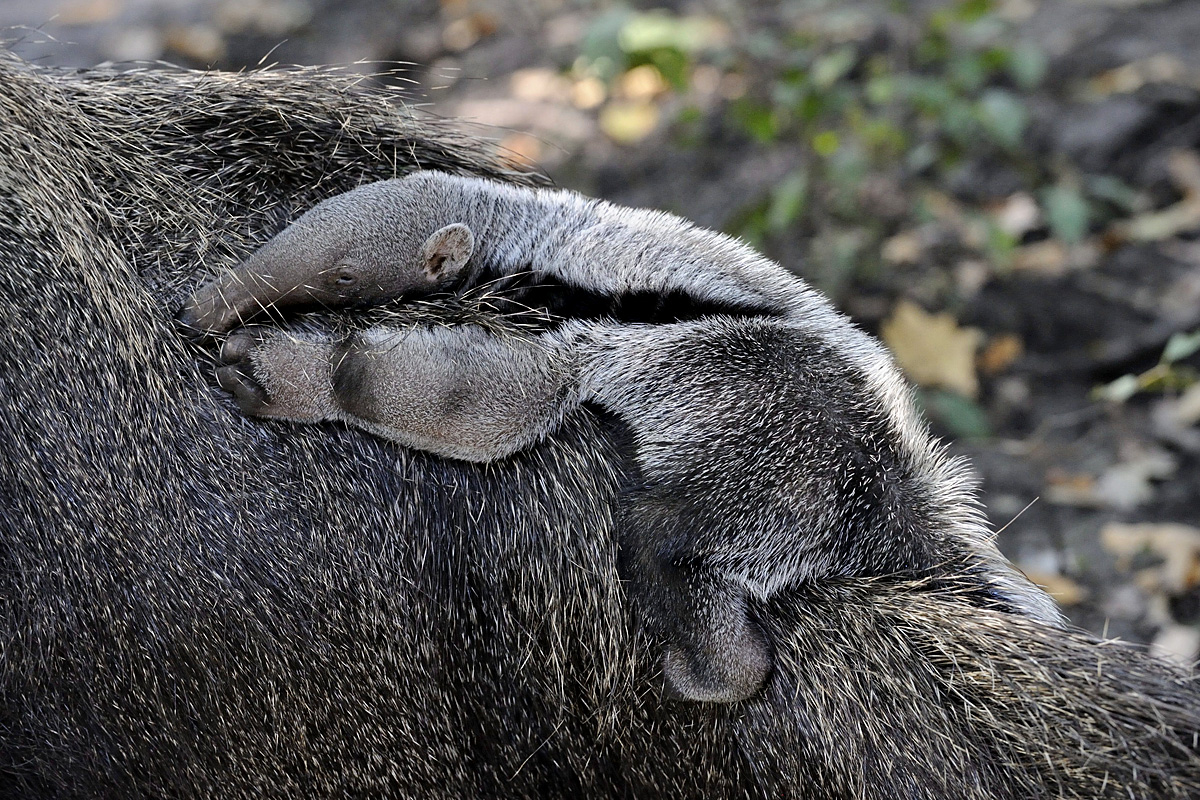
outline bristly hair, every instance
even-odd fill
[[[336,316],[344,332],[374,326],[406,327],[416,325],[438,326],[479,325],[501,335],[512,333],[532,334],[543,331],[562,319],[544,307],[528,306],[522,300],[528,286],[522,281],[533,273],[497,277],[451,292],[441,292],[424,297],[393,302],[360,311],[352,315],[342,314]]]
[[[213,382],[211,368],[175,328],[173,315],[193,286],[240,261],[314,203],[355,186],[425,168],[538,184],[494,161],[482,144],[359,85],[361,77],[317,69],[231,74],[160,70],[52,70],[0,55],[0,512],[0,798],[423,797],[790,797],[798,800],[1100,798],[1200,798],[1200,694],[1193,676],[1131,648],[993,610],[953,587],[950,575],[923,582],[863,578],[805,583],[755,605],[757,619],[775,640],[778,668],[760,695],[735,706],[679,702],[663,695],[659,646],[636,623],[618,565],[616,497],[629,478],[619,422],[591,412],[573,416],[549,442],[500,464],[476,465],[433,458],[339,426],[299,426],[246,419]],[[460,313],[488,317],[484,303]]]

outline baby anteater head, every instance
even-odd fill
[[[197,289],[179,314],[182,324],[197,334],[219,334],[230,330],[269,309],[337,308],[373,305],[402,297],[421,295],[446,287],[459,280],[476,246],[471,228],[461,223],[439,224],[439,204],[424,195],[421,182],[398,179],[369,184],[320,203],[261,247],[237,268]]]

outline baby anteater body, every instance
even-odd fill
[[[583,404],[597,406],[627,426],[634,474],[623,504],[622,553],[643,623],[664,644],[664,670],[673,689],[694,700],[737,701],[755,693],[772,669],[771,645],[754,620],[754,607],[784,588],[839,577],[968,575],[977,581],[976,602],[1058,624],[1054,605],[1000,557],[978,515],[963,466],[941,453],[913,412],[907,390],[885,351],[800,280],[741,243],[660,212],[624,208],[564,191],[526,189],[434,172],[421,173],[365,186],[318,205],[231,273],[197,291],[181,318],[196,331],[221,333],[264,307],[371,305],[434,291],[502,285],[506,302],[546,309],[548,318],[536,331],[506,336],[476,325],[436,328],[375,326],[342,340],[259,329],[234,336],[225,344],[221,381],[251,414],[304,421],[341,420],[414,448],[471,461],[499,460],[540,441]]]

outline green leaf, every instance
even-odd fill
[[[956,5],[954,11],[954,15],[960,20],[964,22],[973,22],[977,21],[989,13],[993,10],[993,0],[961,0]]]
[[[617,7],[598,16],[588,27],[582,39],[579,51],[588,62],[594,62],[604,59],[610,64],[609,70],[615,73],[617,64],[625,64],[625,59],[618,42],[620,32],[632,13],[628,8]],[[604,75],[606,79],[612,76]]]
[[[660,9],[628,16],[619,32],[618,41],[621,49],[627,53],[642,53],[662,49],[674,49],[686,53],[696,52],[716,42],[720,35],[719,25],[707,18],[698,16],[679,17]]]
[[[1098,387],[1092,392],[1096,399],[1120,404],[1125,402],[1135,395],[1142,388],[1138,376],[1131,374],[1126,374],[1107,384]]]
[[[824,157],[829,157],[836,153],[840,145],[839,137],[836,132],[827,130],[819,133],[813,137],[812,145],[815,151],[820,155]]]
[[[691,72],[691,59],[683,52],[674,48],[663,48],[653,51],[649,56],[648,61],[654,65],[672,87],[678,91],[683,91],[687,89]]]
[[[766,215],[766,229],[774,234],[783,231],[799,218],[803,211],[807,201],[809,182],[808,173],[803,170],[796,170],[791,173],[772,189]]]
[[[1086,182],[1087,190],[1093,197],[1110,202],[1125,212],[1136,212],[1141,202],[1138,191],[1118,178],[1108,175],[1089,176]]]
[[[1046,54],[1034,43],[1027,41],[1021,41],[1014,46],[1008,65],[1009,72],[1020,88],[1028,91],[1035,89],[1040,85],[1047,71],[1048,61]]]
[[[1090,219],[1090,210],[1086,201],[1077,187],[1066,184],[1059,184],[1044,191],[1043,202],[1050,227],[1055,236],[1068,244],[1080,243],[1087,233]]]
[[[888,73],[871,78],[867,83],[865,89],[865,96],[872,105],[886,105],[896,96],[898,87],[896,78]]]
[[[820,88],[829,88],[851,71],[857,60],[857,53],[853,47],[847,46],[838,49],[829,54],[817,59],[814,63],[811,72],[813,83]]]
[[[932,142],[922,142],[910,150],[905,158],[905,167],[913,173],[920,173],[930,168],[938,161],[939,153],[938,149]],[[931,222],[934,218],[931,214],[920,220],[923,222]],[[924,208],[923,204],[919,205],[919,209]]]
[[[737,219],[732,220],[725,232],[743,240],[753,247],[761,249],[765,238],[765,203],[759,203],[743,214]]]
[[[995,223],[992,219],[988,218],[986,221],[987,229],[986,249],[990,262],[1003,269],[1011,268],[1016,248],[1019,243],[1018,238]]]
[[[954,85],[962,91],[973,93],[979,90],[987,80],[987,69],[984,61],[978,53],[969,52],[955,55],[950,61],[948,73]]]
[[[809,92],[809,88],[803,79],[796,80],[784,80],[776,81],[771,87],[771,100],[777,106],[788,108],[795,108],[801,106]]]
[[[731,113],[734,119],[754,138],[761,143],[768,144],[776,140],[779,132],[779,121],[773,110],[748,100],[743,99],[734,103],[731,108]]]
[[[1200,350],[1200,329],[1189,334],[1178,332],[1172,335],[1166,344],[1161,359],[1163,363],[1171,363],[1188,357]]]
[[[977,130],[977,125],[974,105],[966,100],[954,99],[942,111],[940,123],[944,132],[952,141],[964,148],[968,148],[972,143]]]
[[[862,137],[875,153],[880,154],[889,160],[893,160],[908,151],[909,141],[905,131],[897,127],[885,119],[875,118],[866,120],[862,126]]]
[[[978,108],[980,121],[984,128],[995,141],[1005,147],[1015,149],[1020,145],[1028,122],[1028,113],[1023,103],[1011,93],[1000,89],[991,89],[986,91],[980,99]]]
[[[920,76],[912,76],[905,81],[914,106],[922,112],[932,115],[938,115],[948,106],[955,101],[955,95],[944,80]]]
[[[994,46],[987,48],[981,52],[979,58],[982,66],[989,76],[1002,70],[1006,69],[1009,65],[1013,56],[1013,51],[1003,47]]]
[[[925,410],[931,417],[939,422],[955,437],[966,439],[979,439],[991,437],[991,428],[985,412],[977,403],[957,393],[943,390],[924,390],[920,394]]]

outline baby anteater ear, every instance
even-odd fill
[[[443,283],[457,276],[462,270],[472,255],[475,243],[473,233],[467,225],[460,223],[453,223],[442,228],[433,233],[423,246],[421,255],[424,270],[429,279],[436,282]]]

